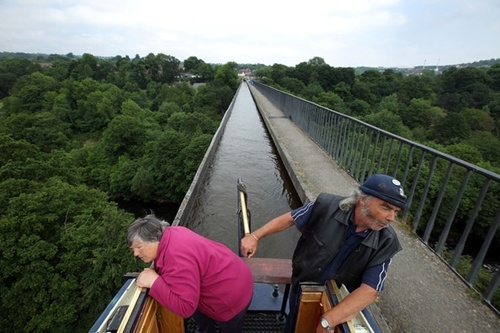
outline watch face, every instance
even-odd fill
[[[326,329],[329,328],[329,324],[327,320],[323,318],[321,320],[321,326]]]

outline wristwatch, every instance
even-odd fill
[[[329,322],[324,318],[322,317],[320,322],[322,327],[323,328],[327,330],[334,330],[335,328],[334,326],[330,326]]]

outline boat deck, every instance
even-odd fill
[[[279,333],[283,331],[285,313],[288,311],[287,302],[282,300],[288,298],[288,289],[291,282],[291,278],[292,272],[290,259],[261,258],[242,258],[251,269],[255,283],[253,299],[245,318],[243,333]],[[197,326],[193,319],[185,320],[185,333],[195,333]],[[219,332],[217,326],[215,331]],[[280,285],[282,290],[278,289]]]
[[[284,326],[284,322],[281,322],[279,314],[275,314],[252,312],[250,312],[246,315],[243,333],[281,333]],[[185,329],[186,333],[196,333],[196,323],[192,320],[186,320],[185,325]],[[218,327],[216,327],[216,332],[219,332]]]

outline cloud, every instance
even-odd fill
[[[37,1],[5,0],[0,3],[0,38],[3,51],[24,52],[91,54],[106,56],[119,55],[144,56],[150,53],[164,53],[183,60],[190,56],[196,56],[208,62],[223,63],[230,61],[268,64],[279,63],[292,66],[317,56],[323,57],[327,63],[337,66],[355,66],[368,65],[377,66],[418,65],[425,58],[443,57],[453,61],[475,57],[472,61],[499,56],[500,47],[493,43],[499,32],[500,3],[496,0],[478,0],[473,3],[462,0],[363,0],[335,1],[313,0],[285,3],[277,1],[257,0],[250,2],[238,2],[226,0],[175,2],[144,0],[99,1],[93,0],[43,0]]]

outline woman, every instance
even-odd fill
[[[220,333],[233,333],[241,332],[243,328],[244,318],[253,294],[253,280],[251,271],[241,258],[234,253],[225,245],[201,236],[182,226],[171,226],[166,222],[160,220],[153,215],[148,215],[134,221],[128,230],[127,241],[135,256],[147,263],[154,262],[154,269],[147,268],[138,275],[137,286],[150,288],[149,294],[161,304],[173,312],[184,318],[193,317],[198,326],[198,333],[215,333],[215,322],[219,322]]]

